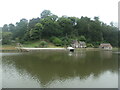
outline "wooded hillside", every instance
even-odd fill
[[[53,43],[60,46],[70,45],[71,41],[74,40],[84,41],[88,44],[91,44],[95,46],[96,47],[101,43],[109,43],[113,46],[116,47],[120,46],[120,40],[117,39],[120,38],[120,32],[117,27],[114,26],[112,22],[108,25],[103,22],[99,20],[99,17],[94,17],[94,20],[88,17],[83,17],[83,16],[79,18],[77,17],[73,17],[65,16],[59,17],[51,12],[50,10],[44,10],[40,15],[40,17],[36,18],[34,18],[28,21],[27,19],[22,19],[14,25],[15,24],[8,24],[10,25],[5,24],[2,29],[3,33],[2,32],[3,37],[2,44],[11,44],[13,40],[15,42],[25,43],[26,41],[30,41],[39,40]]]

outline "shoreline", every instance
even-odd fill
[[[26,47],[22,48],[17,48],[11,49],[7,49],[3,48],[5,49],[0,49],[0,52],[9,51],[22,51],[20,50],[27,51],[36,51],[49,50],[67,50],[67,48],[27,48],[29,47],[25,48]],[[118,48],[114,48],[111,50],[103,50],[99,48],[75,48],[76,51],[78,51],[82,50],[83,52],[83,50],[88,51],[94,50],[95,51],[100,51],[98,50],[102,51],[100,50],[105,51],[119,51],[119,49]]]
[[[62,47],[53,47],[41,48],[27,47],[18,47],[10,45],[4,45],[6,46],[2,45],[4,46],[0,47],[0,51],[16,51],[21,48],[21,49],[25,49],[36,50],[66,50],[68,48]],[[89,48],[75,48],[75,50],[101,50],[98,48],[93,48],[87,47]],[[117,51],[118,50],[119,52],[120,49],[118,48],[113,48],[112,51]]]

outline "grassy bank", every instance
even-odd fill
[[[23,47],[30,47],[34,48],[35,47],[39,47],[40,41],[29,41],[31,42],[27,42],[23,44]],[[59,47],[54,45],[54,44],[48,42],[47,47],[48,48],[60,48],[58,47],[63,48],[59,46]]]
[[[24,47],[31,48],[39,47],[40,41],[32,41],[28,42],[25,43],[21,45]],[[15,46],[16,47],[18,46],[15,44],[11,44],[13,45],[2,45],[2,48],[1,46],[0,50],[16,50]],[[55,44],[49,43],[47,44],[47,48],[62,48],[64,47],[57,46],[53,45]]]
[[[0,50],[16,50],[15,46],[13,45],[2,45],[2,47],[0,47]]]
[[[41,41],[29,41],[31,42],[26,42],[23,44],[21,45],[24,47],[30,48],[28,47],[34,48],[39,46],[40,42]],[[15,46],[16,47],[17,47],[16,44],[11,44],[13,45],[2,45],[2,47],[0,47],[1,50],[16,50]],[[53,44],[49,42],[48,41],[47,48],[63,48],[65,47],[56,46]],[[76,50],[99,50],[99,48],[76,48]],[[117,51],[119,49],[117,48],[113,48],[113,51]]]

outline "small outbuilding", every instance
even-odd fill
[[[110,43],[103,43],[101,44],[100,44],[99,48],[107,50],[112,50],[112,47]]]
[[[86,48],[86,43],[82,41],[80,41],[79,44],[79,48]]]
[[[79,41],[75,40],[73,40],[72,44],[70,45],[74,48],[86,48],[86,43],[82,41],[77,42]]]
[[[79,44],[77,40],[73,40],[71,46],[74,48],[78,48],[79,46]]]

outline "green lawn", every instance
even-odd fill
[[[23,43],[23,47],[38,47],[40,43],[40,41],[32,41],[28,42],[27,41],[24,45]],[[54,44],[48,42],[47,48],[60,48],[58,47],[63,48],[59,46],[59,47],[54,45]]]

